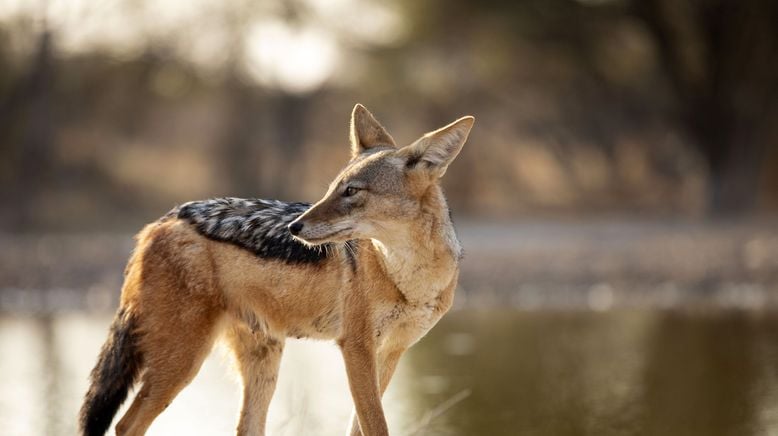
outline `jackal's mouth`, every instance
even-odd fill
[[[347,239],[346,234],[352,230],[351,226],[346,228],[338,229],[323,235],[319,234],[310,235],[300,234],[292,236],[307,245],[319,245],[330,242],[339,242],[342,238],[344,242]]]

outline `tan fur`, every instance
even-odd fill
[[[465,141],[473,121],[470,116],[427,136],[406,148],[397,149],[392,138],[360,104],[353,112],[351,138],[355,158],[332,184],[326,196],[297,220],[304,225],[299,237],[310,244],[357,239],[355,268],[342,248],[320,263],[296,264],[260,258],[240,247],[207,239],[184,221],[169,218],[149,225],[138,234],[136,250],[128,265],[120,304],[137,318],[143,367],[140,391],[115,429],[119,435],[142,435],[155,418],[194,377],[218,334],[224,332],[235,355],[244,384],[244,398],[237,434],[263,435],[268,407],[274,388],[286,336],[336,340],[343,353],[356,412],[350,434],[383,435],[389,434],[380,400],[404,351],[426,334],[451,307],[458,274],[459,249],[438,180]],[[349,183],[359,184],[361,190],[349,200],[342,193]],[[409,158],[418,159],[418,165],[405,167]]]

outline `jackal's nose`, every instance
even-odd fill
[[[290,233],[295,236],[299,234],[303,227],[304,226],[302,222],[296,221],[295,221],[288,226]]]

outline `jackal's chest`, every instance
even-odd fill
[[[406,302],[399,302],[384,305],[374,312],[374,318],[375,334],[379,344],[389,341],[408,346],[412,345],[425,335],[441,318],[445,311],[437,299],[423,303],[413,304]]]

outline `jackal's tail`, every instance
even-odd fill
[[[126,398],[129,390],[135,382],[141,367],[141,356],[137,346],[136,318],[124,308],[120,308],[111,325],[108,338],[102,348],[96,364],[90,375],[90,386],[79,414],[79,422],[80,434],[84,436],[91,436],[104,435],[108,429],[114,416],[122,403]]]

